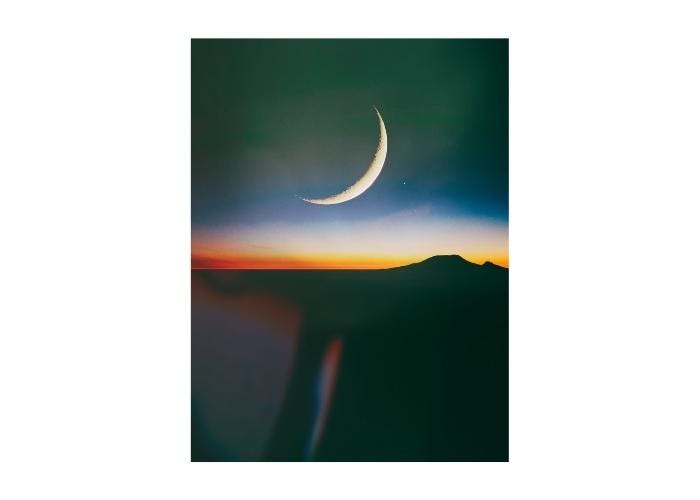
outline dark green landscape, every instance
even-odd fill
[[[357,271],[279,270],[272,271],[192,270],[192,461],[274,460],[361,461],[508,461],[508,270],[489,263],[476,265],[456,256],[436,256],[417,264],[386,270]],[[332,393],[325,400],[319,394],[319,374],[331,341],[343,347],[337,362]],[[271,328],[267,311],[287,311]],[[323,418],[319,417],[321,401],[328,405]],[[287,328],[293,335],[268,333]]]

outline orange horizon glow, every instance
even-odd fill
[[[257,256],[253,255],[197,254],[192,254],[191,269],[222,269],[245,270],[366,270],[376,270],[392,268],[420,262],[433,255],[395,256],[337,256],[329,255],[298,257],[288,256]],[[465,259],[476,264],[482,264],[487,261],[503,267],[508,268],[509,263],[507,255],[474,255],[465,253],[460,255]]]
[[[489,261],[508,268],[508,249],[507,226],[504,222],[472,217],[450,217],[432,215],[429,208],[402,211],[369,219],[344,222],[332,221],[304,223],[261,223],[254,226],[231,225],[198,229],[192,234],[191,268],[199,269],[386,269],[420,262],[432,256],[457,254],[469,261],[479,265]]]

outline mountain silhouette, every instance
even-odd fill
[[[418,269],[445,270],[452,270],[463,271],[467,269],[474,270],[481,268],[495,268],[505,270],[507,269],[487,261],[480,265],[465,259],[459,255],[451,254],[453,255],[436,255],[419,262],[390,269]]]
[[[463,258],[459,255],[436,255],[419,262],[397,267],[400,269],[404,269],[408,268],[413,269],[420,267],[431,267],[435,268],[440,267],[452,267],[454,268],[467,265],[468,266],[477,266],[477,265]]]
[[[275,423],[261,457],[266,460],[377,461],[506,461],[508,457],[508,270],[489,262],[474,264],[457,255],[437,255],[414,264],[385,270],[281,270],[277,271],[193,270],[192,348],[193,404],[192,457],[194,461],[241,460],[240,443],[248,429],[231,429],[226,422],[243,421],[254,427],[255,418],[243,418],[250,402],[221,388],[217,398],[229,397],[227,405],[207,399],[213,374],[225,374],[234,381],[250,377],[249,369],[222,360],[226,350],[259,352],[250,362],[259,362],[263,374],[270,362],[260,349],[230,341],[232,329],[246,329],[253,320],[270,321],[267,314],[248,307],[240,313],[222,305],[219,321],[224,321],[220,340],[214,345],[211,332],[218,326],[201,310],[220,298],[222,304],[237,297],[286,304],[302,317],[293,363]],[[342,344],[338,371],[323,430],[315,446],[308,447],[318,423],[318,382],[329,346]],[[226,315],[243,315],[241,321],[230,323]],[[258,342],[252,332],[247,342]]]
[[[482,265],[482,267],[487,267],[494,268],[502,270],[507,270],[507,268],[500,266],[495,264],[490,261],[485,261]]]

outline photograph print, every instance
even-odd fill
[[[508,461],[509,302],[508,203],[508,39],[192,39],[191,44],[191,461]]]

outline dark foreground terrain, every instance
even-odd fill
[[[411,266],[379,271],[266,271],[192,270],[192,461],[268,460],[385,461],[508,461],[508,270],[491,264],[475,265],[457,256],[439,256]]]

